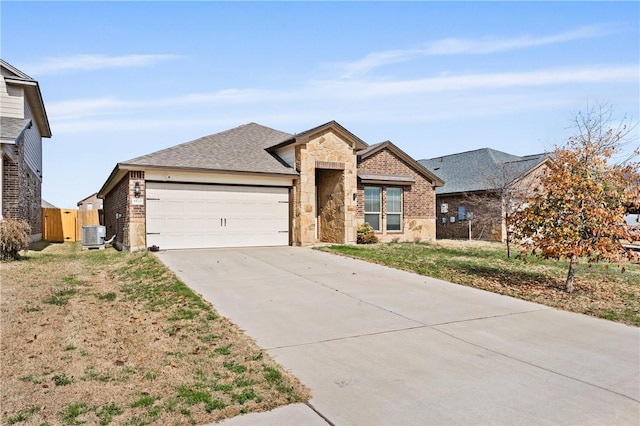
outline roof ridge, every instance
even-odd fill
[[[461,152],[443,155],[438,156],[430,158],[426,158],[418,161],[427,161],[439,159],[449,157],[458,156],[464,154],[468,154],[474,152],[478,152],[488,150],[492,148],[485,147],[483,148],[475,149]]]
[[[36,80],[14,66],[10,64],[6,61],[0,58],[0,64],[6,68],[13,73],[17,75],[18,78],[27,80],[36,82]]]

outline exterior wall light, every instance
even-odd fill
[[[138,181],[136,181],[134,187],[134,195],[135,197],[139,197],[141,195],[141,191],[140,182]]]

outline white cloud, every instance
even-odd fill
[[[608,66],[601,67],[546,69],[523,72],[507,72],[476,74],[447,75],[408,80],[335,80],[321,81],[317,83],[319,92],[343,96],[352,96],[363,98],[404,95],[422,93],[449,92],[453,91],[495,89],[519,87],[530,87],[553,86],[568,84],[589,84],[605,82],[636,82],[640,69],[636,66]]]
[[[71,100],[47,105],[55,134],[85,132],[92,128],[98,130],[151,127],[184,124],[209,123],[217,117],[225,116],[225,121],[240,123],[259,120],[263,117],[279,117],[278,122],[286,116],[297,121],[303,116],[325,117],[327,121],[334,118],[348,116],[357,119],[369,119],[382,113],[376,120],[413,120],[422,115],[424,121],[426,105],[440,106],[440,111],[429,108],[431,119],[460,114],[459,108],[466,103],[472,109],[484,114],[506,109],[521,109],[537,105],[547,96],[550,103],[565,102],[568,95],[572,100],[586,92],[592,93],[591,85],[637,83],[638,67],[634,66],[603,66],[576,68],[545,69],[521,72],[438,75],[419,79],[395,80],[364,79],[360,80],[328,80],[304,82],[296,86],[279,89],[229,89],[213,92],[198,93],[153,99],[125,99],[114,97]],[[490,102],[501,97],[509,97],[502,102]],[[487,105],[482,106],[483,99],[487,100]]]
[[[68,73],[82,71],[93,71],[103,69],[145,67],[162,61],[173,60],[180,58],[178,55],[162,54],[136,54],[116,56],[109,56],[97,54],[82,54],[78,55],[49,58],[41,62],[25,66],[24,69],[28,74],[40,76],[49,74]]]
[[[343,70],[342,77],[347,78],[365,74],[383,66],[407,61],[420,56],[467,55],[489,54],[573,41],[602,36],[612,32],[616,29],[611,25],[598,25],[582,27],[576,29],[547,36],[525,36],[505,38],[487,37],[479,40],[450,38],[433,41],[420,48],[374,52],[357,61],[340,64]]]

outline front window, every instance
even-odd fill
[[[387,231],[401,231],[402,217],[402,188],[387,188],[386,193],[386,212],[387,222],[386,227]]]
[[[373,228],[374,230],[379,231],[380,229],[381,198],[381,191],[379,187],[365,187],[364,191],[365,195],[365,204],[364,208],[365,216],[365,222],[369,223]]]
[[[466,208],[464,205],[459,205],[457,211],[458,221],[463,221],[467,219],[467,215]]]

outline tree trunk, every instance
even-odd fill
[[[505,234],[506,239],[507,251],[507,258],[510,258],[510,243],[511,237],[510,239],[509,220],[509,214],[505,212],[505,224],[506,236]]]
[[[570,258],[569,269],[567,276],[566,283],[566,290],[568,293],[572,293],[574,291],[574,287],[573,282],[575,273],[575,269],[577,262],[577,257],[573,254]]]

